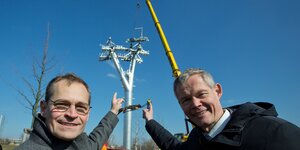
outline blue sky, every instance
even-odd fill
[[[149,38],[149,42],[143,44],[143,48],[150,51],[150,55],[143,57],[144,61],[142,64],[137,64],[135,73],[134,104],[144,104],[148,98],[152,99],[154,107],[155,118],[173,133],[186,132],[183,120],[184,116],[174,96],[172,89],[173,78],[172,71],[151,17],[144,0],[92,0],[88,1],[56,0],[31,1],[19,0],[1,0],[0,5],[0,63],[0,114],[5,115],[5,121],[0,134],[1,137],[18,138],[24,129],[30,126],[31,118],[30,112],[22,104],[22,98],[11,85],[22,90],[30,96],[30,92],[20,77],[24,77],[33,82],[31,66],[34,60],[41,58],[42,51],[47,33],[47,26],[49,22],[51,31],[48,54],[55,61],[55,67],[47,76],[45,82],[49,81],[55,75],[68,72],[74,72],[85,80],[90,86],[92,93],[92,109],[86,132],[90,132],[109,109],[112,95],[116,91],[120,97],[125,95],[117,72],[111,62],[99,62],[98,57],[101,52],[99,44],[105,44],[109,36],[117,44],[129,47],[125,40],[136,35],[135,27],[143,27],[145,36]],[[249,1],[231,0],[201,1],[197,0],[181,1],[169,1],[165,0],[157,1],[152,0],[152,3],[168,40],[180,70],[184,70],[191,67],[200,67],[211,72],[217,82],[221,83],[224,91],[221,101],[224,107],[247,102],[265,101],[275,104],[280,117],[300,126],[299,94],[300,58],[300,11],[298,7],[300,2],[295,0],[253,0]],[[139,127],[139,136],[144,139],[149,138],[144,128],[141,109],[133,112],[133,132]],[[123,114],[121,114],[119,123],[113,133],[115,141],[121,144],[123,135]],[[123,68],[128,69],[127,64],[123,62]],[[140,8],[135,7],[140,2]]]

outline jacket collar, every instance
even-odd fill
[[[275,106],[272,104],[263,102],[253,103],[248,102],[246,103],[226,108],[230,111],[231,115],[231,119],[230,120],[222,132],[210,141],[212,142],[225,143],[223,144],[234,146],[241,146],[242,131],[249,120],[253,119],[260,116],[276,116],[278,115],[276,111]],[[202,138],[201,142],[208,142],[205,138],[201,131],[202,130],[198,127],[197,127],[198,132],[201,136]]]
[[[71,145],[72,143],[72,141],[64,141],[57,138],[52,135],[52,134],[47,127],[45,123],[45,118],[39,114],[35,116],[35,120],[33,126],[33,130],[30,136],[33,140],[34,141],[41,145],[48,145],[48,146],[53,148],[54,149],[64,149]]]

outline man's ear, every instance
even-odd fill
[[[46,110],[47,104],[47,103],[45,100],[41,100],[40,103],[41,114],[44,118],[45,116],[44,115]]]
[[[222,94],[223,90],[222,92],[222,88],[221,84],[217,83],[216,83],[215,87],[215,91],[216,91],[218,97],[221,98]]]

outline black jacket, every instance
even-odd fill
[[[109,136],[112,132],[118,121],[117,115],[109,111],[106,115],[100,122],[96,128],[91,132],[89,136],[85,133],[80,134],[77,138],[72,141],[64,141],[54,137],[49,131],[44,122],[44,118],[39,115],[39,117],[36,117],[34,122],[33,129],[32,133],[30,134],[30,138],[14,150],[99,150],[106,141],[108,140]]]
[[[216,149],[225,150],[300,150],[300,128],[295,125],[277,117],[277,113],[274,106],[269,103],[264,103],[247,103],[226,108],[231,112],[231,118],[230,120],[221,133],[208,142],[198,127],[193,128],[186,142],[180,142],[169,132],[154,120],[151,120],[146,123],[146,129],[158,146],[163,150],[167,149],[169,150],[173,149],[180,150],[194,149],[203,150],[218,150]]]

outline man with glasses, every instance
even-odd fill
[[[76,149],[80,150],[83,149],[87,150],[91,149],[95,150],[99,150],[108,139],[118,121],[118,117],[117,116],[124,100],[121,98],[117,98],[116,92],[113,96],[111,109],[100,122],[96,128],[88,135],[83,132],[89,117],[91,98],[91,96],[88,85],[80,78],[74,74],[68,73],[68,74],[56,77],[50,81],[46,89],[45,100],[40,102],[41,111],[35,118],[33,129],[29,139],[15,149],[18,150],[29,149],[48,150],[53,149],[57,150],[68,149]]]

